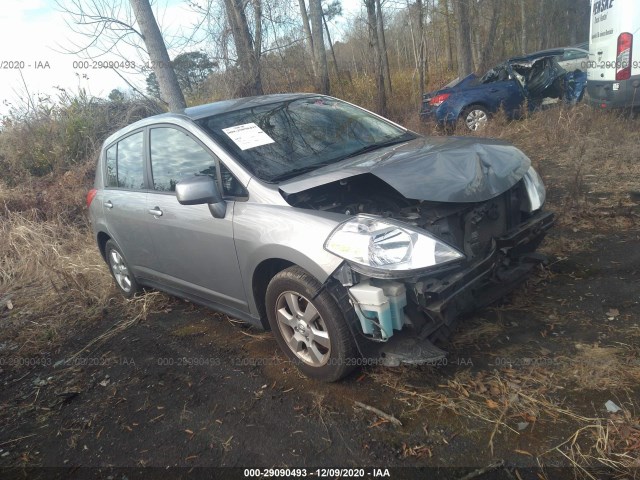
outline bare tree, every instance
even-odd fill
[[[423,39],[424,35],[423,14],[423,9],[422,0],[416,0],[416,8],[418,16],[418,38],[420,38],[419,51],[419,56],[418,67],[419,71],[420,97],[422,99],[424,94],[425,82],[425,62],[424,58],[425,54],[424,43]]]
[[[169,110],[173,112],[183,110],[186,106],[186,102],[182,91],[179,85],[177,77],[171,64],[167,49],[152,11],[148,0],[130,0],[144,42],[150,57],[152,67],[156,76],[159,85],[161,96],[168,104]]]
[[[314,78],[318,78],[317,65],[315,57],[314,42],[306,6],[305,0],[298,0],[301,17],[301,19],[307,42],[307,46],[311,60],[312,67]]]
[[[386,89],[387,87],[390,93],[392,90],[390,69],[388,59],[388,54],[385,37],[383,16],[381,4],[381,0],[375,0],[377,21],[376,23],[377,33],[381,54],[381,59]]]
[[[386,96],[382,57],[378,36],[377,28],[376,9],[376,0],[364,0],[367,13],[367,19],[369,38],[369,47],[373,50],[374,62],[374,74],[376,82],[377,96],[377,114],[386,115]]]
[[[525,0],[520,0],[520,9],[521,31],[521,53],[526,55],[527,51],[527,28],[526,17],[527,19],[525,4]]]
[[[316,63],[316,67],[315,71],[317,86],[320,92],[324,94],[329,94],[330,86],[326,53],[323,31],[324,30],[323,21],[323,13],[321,0],[309,0],[311,29],[312,29],[314,59]]]
[[[99,58],[107,55],[119,57],[127,61],[131,61],[131,54],[125,54],[121,47],[138,52],[145,66],[150,59],[152,68],[157,76],[162,99],[173,112],[187,107],[167,52],[167,48],[149,4],[149,0],[132,0],[123,2],[122,0],[57,0],[57,5],[69,18],[66,22],[71,31],[88,39],[88,43],[80,45],[71,41],[71,48],[64,48],[67,53],[84,55],[90,58]],[[133,89],[145,97],[118,69],[113,70]],[[145,73],[146,67],[137,73]]]
[[[469,12],[469,4],[468,0],[453,0],[455,14],[457,22],[457,36],[456,41],[458,61],[458,76],[462,78],[473,72],[473,67],[471,45],[470,25]]]
[[[253,0],[256,38],[255,44],[250,31],[245,10],[246,3],[242,0],[223,0],[235,45],[240,73],[240,84],[237,89],[237,93],[241,96],[259,95],[263,94],[261,74],[259,61],[261,54],[261,0]]]
[[[449,0],[444,0],[444,10],[446,26],[446,40],[448,57],[448,66],[449,70],[453,70],[453,51],[451,39],[451,26],[450,17]]]

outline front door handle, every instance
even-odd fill
[[[110,209],[113,208],[113,205],[111,201],[109,200],[105,202],[102,204],[106,207]]]
[[[148,213],[154,215],[156,218],[159,217],[163,215],[163,211],[158,207],[154,207],[154,208],[148,210]]]

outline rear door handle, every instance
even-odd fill
[[[155,217],[159,217],[163,215],[163,211],[158,207],[154,207],[154,208],[148,210],[148,213],[154,215]]]
[[[109,200],[105,202],[102,204],[106,207],[110,209],[113,208],[113,205],[111,201]]]

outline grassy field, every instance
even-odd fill
[[[505,303],[474,315],[459,330],[448,347],[450,363],[440,368],[370,368],[341,385],[326,387],[300,378],[283,364],[269,335],[230,325],[233,320],[222,320],[226,337],[188,318],[183,327],[171,327],[166,335],[188,342],[192,328],[218,349],[231,344],[247,357],[273,359],[271,364],[252,372],[262,383],[295,389],[301,395],[311,395],[309,418],[321,425],[352,410],[351,400],[366,398],[401,417],[404,434],[390,433],[384,419],[359,418],[369,433],[395,445],[394,461],[399,465],[455,464],[461,467],[484,466],[498,459],[511,466],[573,465],[578,476],[593,478],[590,467],[626,474],[640,467],[640,311],[638,294],[640,229],[640,121],[597,111],[583,105],[572,109],[551,109],[512,123],[497,117],[481,135],[508,140],[528,154],[548,185],[548,208],[557,214],[557,225],[542,247],[552,262]],[[72,358],[84,352],[104,350],[128,331],[141,328],[185,308],[200,317],[213,315],[153,291],[128,302],[119,297],[89,230],[84,199],[93,179],[93,157],[67,170],[37,178],[27,177],[13,187],[0,183],[0,353],[7,358]],[[49,462],[33,452],[37,436],[55,430],[57,410],[41,404],[47,393],[45,386],[26,401],[21,395],[33,388],[33,379],[56,373],[39,363],[28,365],[3,363],[0,378],[8,387],[2,395],[0,442],[12,455],[0,458],[1,465],[41,465]],[[406,106],[391,115],[420,133],[440,135],[433,127],[422,123]],[[610,414],[602,406],[610,399],[622,409]],[[464,442],[454,453],[442,454],[453,442]],[[355,457],[361,445],[345,440]],[[79,448],[76,443],[58,447],[69,452]],[[13,441],[35,431],[33,439]],[[371,397],[370,389],[378,390],[381,397]],[[51,426],[38,432],[37,425]],[[76,401],[88,402],[89,395]]]

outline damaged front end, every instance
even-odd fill
[[[553,214],[542,211],[546,191],[540,179],[525,157],[522,161],[513,161],[511,172],[527,167],[524,174],[502,185],[501,193],[488,195],[488,188],[504,180],[506,173],[483,185],[484,195],[477,195],[473,201],[414,200],[401,194],[381,179],[384,175],[375,176],[375,170],[286,195],[287,201],[294,206],[346,214],[350,217],[337,227],[325,242],[325,249],[346,260],[333,274],[334,283],[347,292],[349,303],[344,306],[361,353],[368,358],[382,357],[386,365],[413,364],[435,362],[446,354],[433,343],[445,341],[461,316],[496,301],[518,286],[544,258],[534,252],[554,222]],[[466,181],[477,186],[480,182],[470,162],[463,169],[462,161],[448,155],[450,171],[457,171],[459,181],[467,171]],[[431,182],[422,176],[424,184]]]
[[[521,85],[530,103],[530,108],[542,107],[559,103],[574,105],[582,99],[586,85],[586,73],[580,70],[570,71],[565,70],[558,62],[557,56],[550,55],[533,59],[525,58],[513,59],[508,62],[513,76]]]

